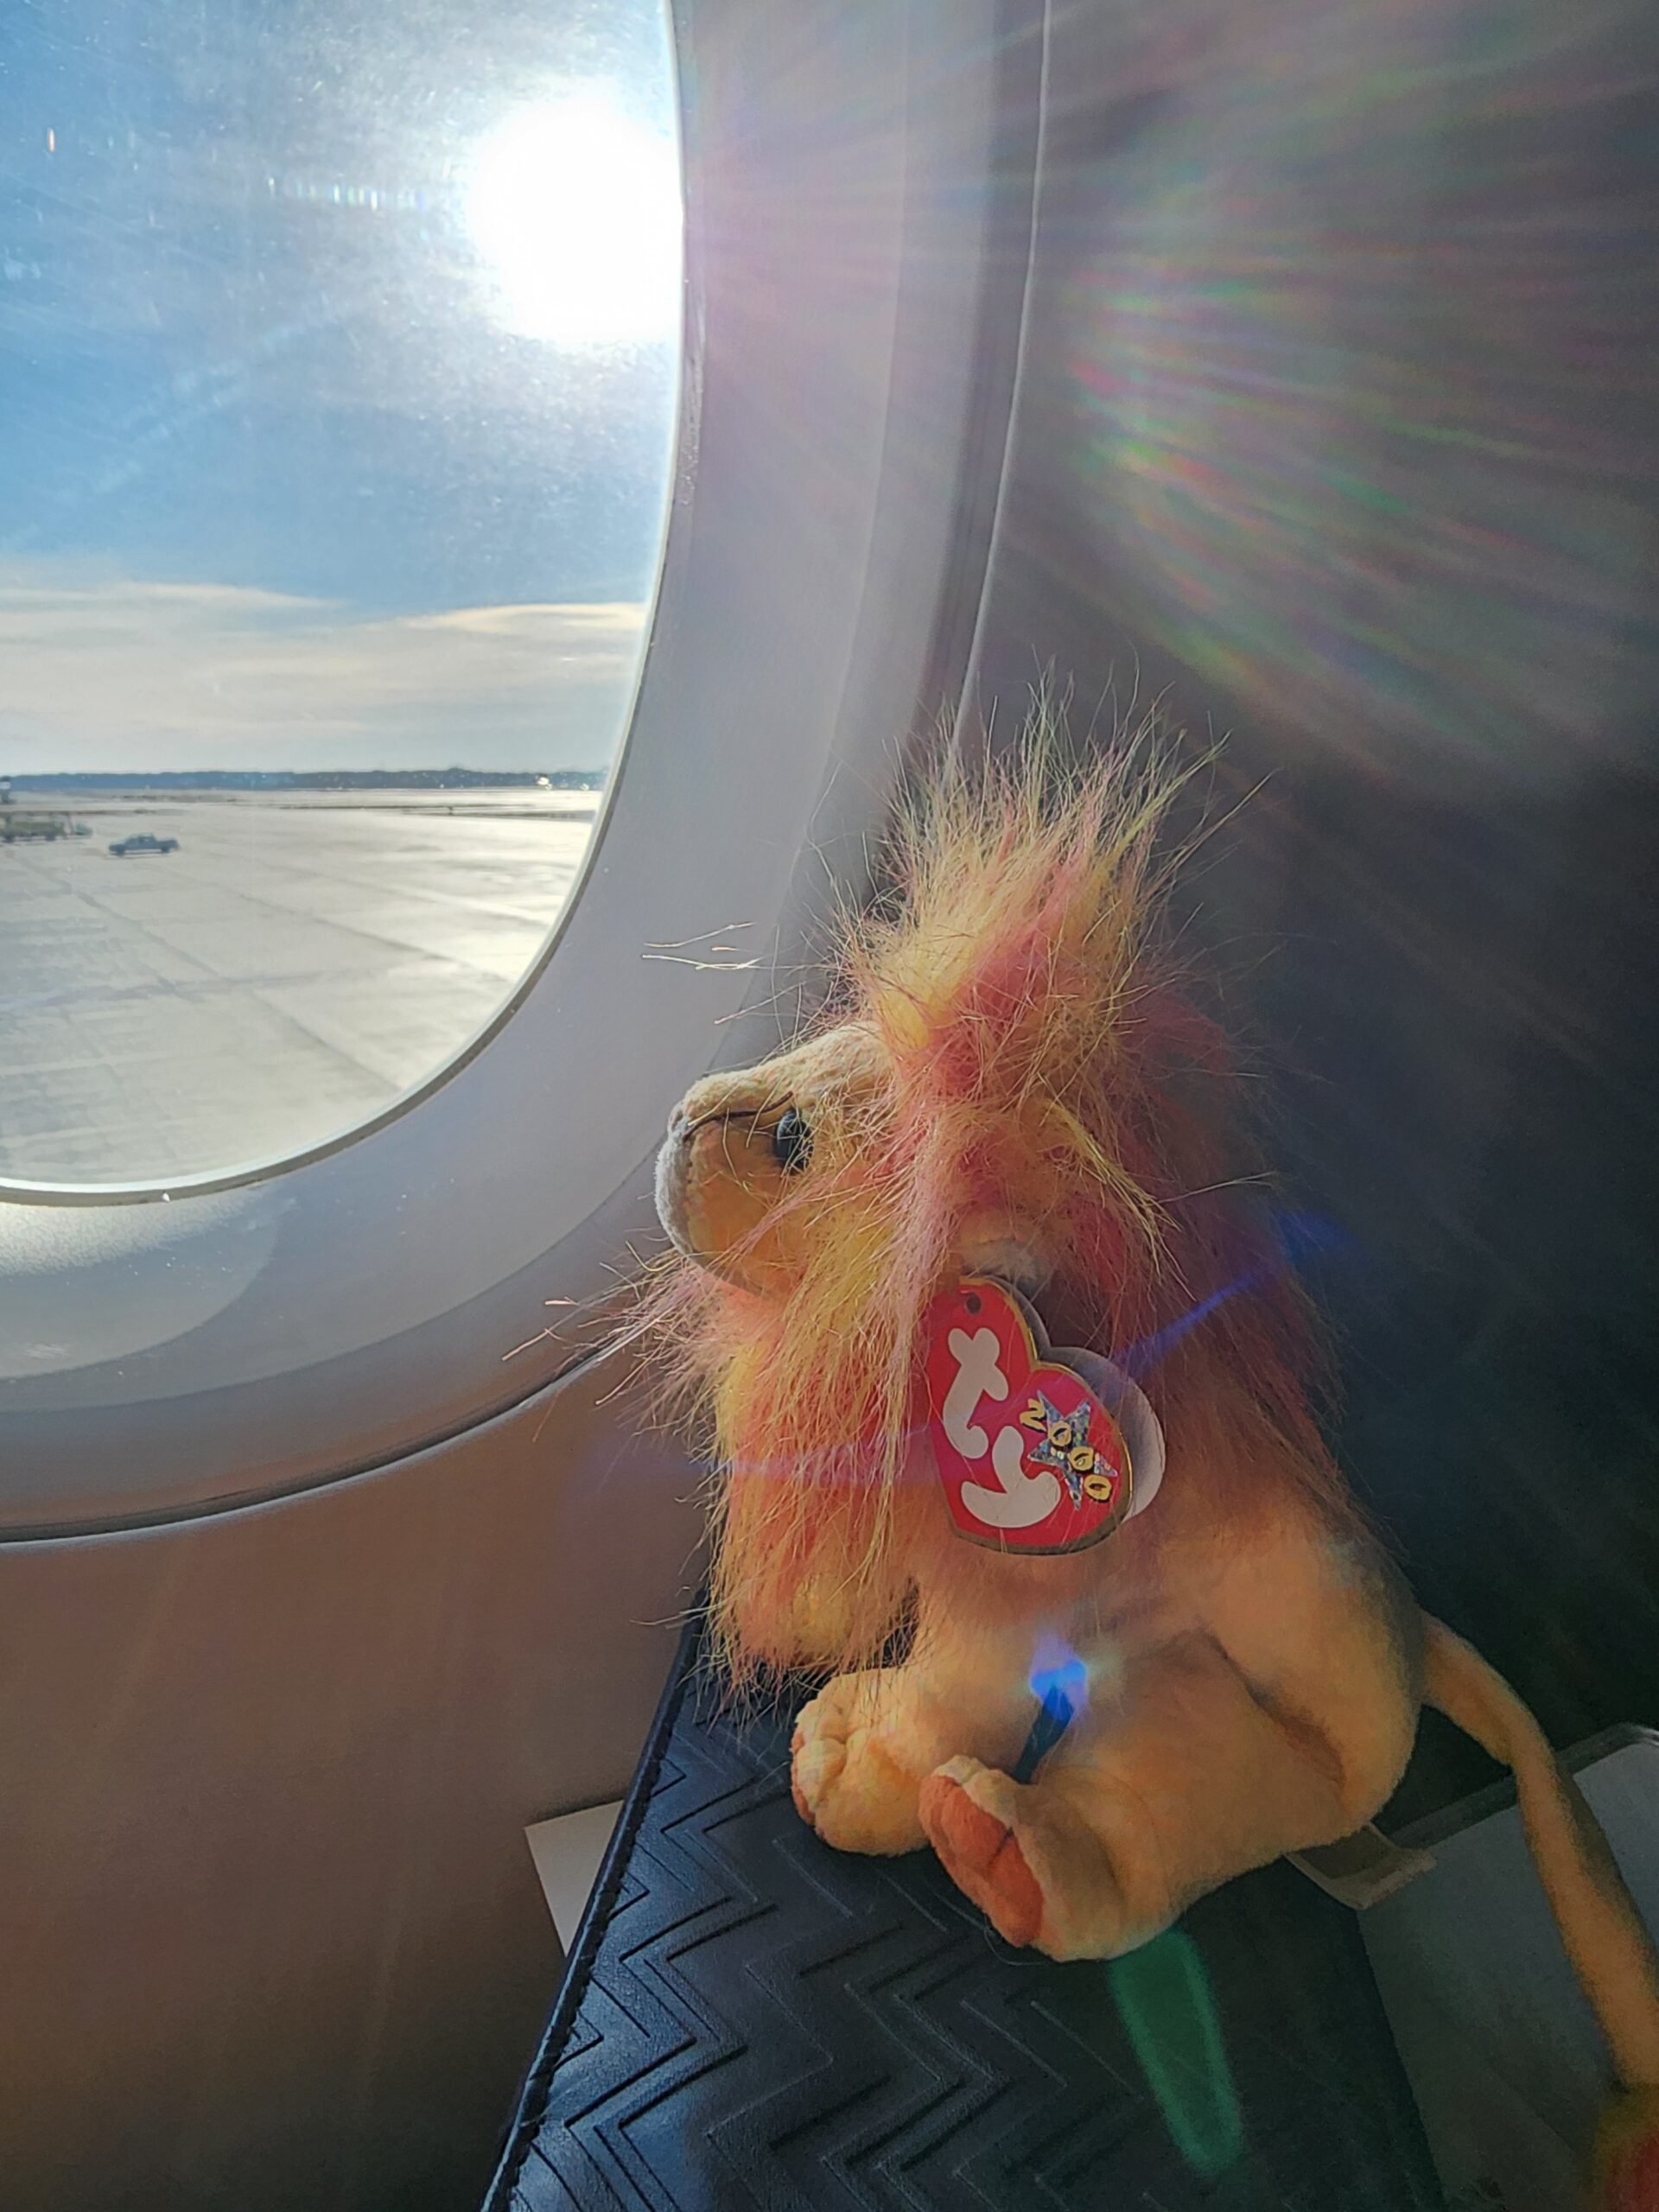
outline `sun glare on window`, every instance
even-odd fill
[[[509,327],[528,337],[573,346],[665,340],[677,321],[680,266],[681,188],[673,145],[601,93],[569,91],[517,109],[487,134],[480,147],[467,190],[467,220]]]

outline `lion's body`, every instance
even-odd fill
[[[1160,933],[1154,834],[1168,779],[1104,772],[1057,785],[1040,768],[944,782],[907,825],[899,852],[900,898],[854,934],[825,1021],[804,1043],[757,1068],[697,1084],[675,1118],[659,1173],[659,1210],[684,1258],[654,1301],[679,1381],[711,1411],[718,1465],[712,1618],[719,1652],[737,1678],[808,1664],[833,1675],[798,1717],[792,1760],[796,1803],[828,1842],[865,1853],[932,1847],[1008,1938],[1062,1957],[1110,1955],[1147,1940],[1203,1892],[1250,1866],[1351,1834],[1379,1809],[1403,1770],[1426,1691],[1516,1763],[1534,1842],[1579,1869],[1550,1890],[1627,2080],[1659,2080],[1659,1974],[1610,1859],[1592,1867],[1574,1842],[1572,1804],[1524,1708],[1476,1657],[1420,1614],[1344,1490],[1309,1408],[1317,1346],[1260,1195],[1230,1058],[1215,1027],[1194,1013]],[[922,1318],[938,1291],[971,1272],[1003,1276],[1039,1305],[1052,1340],[1096,1355],[1131,1350],[1166,1440],[1166,1472],[1154,1500],[1101,1544],[1064,1557],[1027,1557],[960,1541],[913,1414]],[[1057,1642],[1084,1662],[1087,1700],[1030,1782],[1011,1778],[1037,1708],[1033,1662]],[[901,1623],[911,1631],[903,1664],[878,1663]]]
[[[826,1840],[843,1848],[894,1853],[931,1840],[1005,1934],[1061,1956],[1110,1955],[1143,1941],[1218,1881],[1287,1852],[1333,1840],[1367,1821],[1393,1789],[1410,1751],[1421,1688],[1416,1614],[1373,1548],[1291,1498],[1243,1527],[1217,1528],[1169,1480],[1152,1509],[1105,1544],[1066,1559],[1007,1558],[963,1545],[952,1535],[938,1486],[919,1469],[899,1548],[914,1580],[916,1636],[904,1666],[839,1676],[802,1713],[796,1740],[797,1802]],[[1028,1786],[1007,1779],[1033,1721],[1033,1649],[1054,1640],[1087,1667],[1087,1704]],[[953,1841],[952,1794],[927,1785],[948,1764],[957,1789],[1016,1839],[1041,1899],[1033,1923],[1032,1891],[1017,1880],[1006,1896],[995,1867],[978,1872]]]
[[[899,1853],[931,1840],[1007,1933],[1062,1956],[1110,1953],[1143,1940],[1213,1884],[1283,1853],[1336,1840],[1370,1819],[1395,1786],[1411,1748],[1420,1695],[1419,1618],[1351,1506],[1301,1434],[1292,1444],[1231,1372],[1237,1334],[1195,1327],[1144,1378],[1166,1430],[1170,1471],[1151,1507],[1104,1543],[1062,1558],[1020,1558],[959,1541],[923,1442],[880,1492],[857,1459],[795,1481],[742,1450],[741,1417],[730,1414],[719,1586],[728,1637],[780,1668],[805,1662],[844,1668],[800,1716],[794,1753],[797,1802],[826,1840],[846,1849]],[[756,1071],[703,1085],[686,1102],[726,1179],[728,1116],[775,1092],[824,1122],[821,1069],[868,1063],[868,1041],[844,1050],[834,1032]],[[963,1802],[978,1805],[1015,1835],[1046,1901],[1033,1926],[1026,1888],[1007,1900],[951,1847],[952,1796],[925,1787],[950,1762]],[[1086,1666],[1088,1701],[1029,1786],[1007,1779],[1032,1723],[1033,1653],[1057,1642]],[[1143,1292],[1136,1333],[1154,1336],[1193,1300],[1192,1258]],[[978,1263],[1006,1232],[1024,1249],[1037,1234],[1033,1210],[1005,1205],[969,1255]],[[908,1609],[912,1634],[902,1667],[861,1667]],[[1103,1858],[1113,1871],[1104,1889],[1090,1873]],[[776,1325],[788,1301],[750,1317]],[[1227,1265],[1259,1264],[1260,1254],[1232,1252]]]

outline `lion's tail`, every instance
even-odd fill
[[[1573,1779],[1563,1771],[1532,1711],[1480,1655],[1441,1623],[1427,1621],[1425,1698],[1513,1772],[1528,1845],[1571,1964],[1605,2037],[1616,2075],[1630,2094],[1607,2116],[1600,2147],[1605,2202],[1638,2212],[1659,2212],[1659,1956],[1614,1859],[1605,1836]]]

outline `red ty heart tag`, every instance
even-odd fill
[[[957,1534],[1001,1549],[1039,1556],[1079,1550],[1103,1540],[1150,1499],[1162,1472],[1162,1432],[1141,1392],[1107,1362],[1083,1352],[1050,1354],[1036,1318],[1013,1291],[988,1277],[969,1277],[936,1300],[926,1317],[924,1338],[930,1434],[938,1470]],[[1137,1433],[1135,1465],[1124,1427]]]

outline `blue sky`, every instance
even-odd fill
[[[393,765],[594,766],[609,754],[625,705],[659,537],[676,372],[666,343],[571,350],[514,334],[467,229],[465,188],[474,150],[505,114],[577,85],[601,83],[652,130],[671,128],[666,29],[656,0],[244,0],[235,8],[177,0],[14,0],[0,15],[0,769]]]

